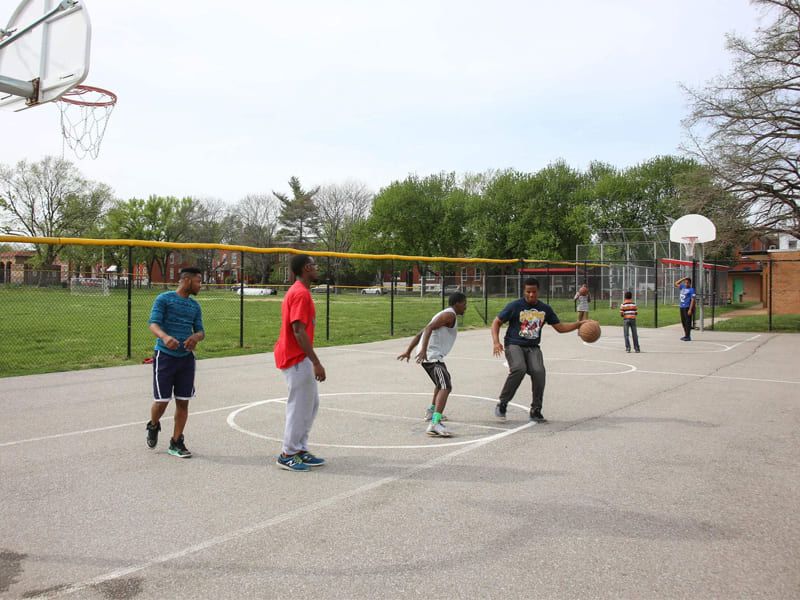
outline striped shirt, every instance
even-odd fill
[[[626,299],[620,306],[620,312],[621,316],[625,319],[636,319],[638,312],[637,306],[632,300]]]

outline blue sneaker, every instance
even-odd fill
[[[285,456],[281,453],[277,458],[276,464],[280,467],[287,470],[300,472],[309,471],[310,467],[304,463],[299,453],[291,456]]]
[[[304,464],[310,467],[317,467],[322,466],[326,463],[325,459],[315,456],[307,451],[299,452],[299,456],[303,463]]]

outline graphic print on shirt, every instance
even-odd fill
[[[538,310],[530,309],[519,312],[519,333],[520,337],[531,340],[535,340],[539,338],[541,329],[545,319],[545,313]]]

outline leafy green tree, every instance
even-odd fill
[[[419,256],[465,256],[469,243],[469,232],[465,227],[468,194],[457,187],[455,173],[442,173],[421,178],[411,174],[402,182],[396,181],[380,191],[374,200],[369,218],[357,229],[355,245],[358,251],[376,253],[401,254]],[[417,266],[420,272],[425,272],[429,264],[418,262]]]
[[[288,182],[292,193],[291,197],[283,193],[273,192],[274,196],[281,202],[279,221],[284,227],[280,232],[284,237],[300,247],[309,242],[317,221],[317,212],[314,197],[319,192],[319,187],[309,190],[303,190],[298,178],[293,176]]]
[[[486,188],[482,196],[474,197],[469,207],[469,227],[474,237],[472,255],[502,258],[561,259],[574,256],[575,244],[585,241],[590,234],[586,215],[585,176],[561,162],[557,162],[533,174],[510,170],[499,173]]]
[[[183,198],[151,196],[147,200],[135,199],[117,203],[108,213],[106,230],[111,237],[169,242],[189,242],[197,221],[200,202],[190,197]],[[159,265],[162,273],[166,273],[166,266],[172,250],[165,248],[144,248],[137,251],[137,260],[144,260],[148,268],[149,277],[152,281],[155,264]]]
[[[71,162],[53,157],[46,157],[39,162],[31,163],[25,160],[18,162],[14,168],[0,164],[0,230],[7,233],[37,237],[81,237],[99,220],[112,196],[111,190],[107,185],[86,180]],[[45,272],[51,271],[54,262],[64,246],[60,244],[35,244],[36,265]]]
[[[680,176],[698,169],[697,163],[690,159],[671,156],[660,156],[630,168],[620,171],[606,165],[598,164],[590,168],[589,178],[593,185],[588,191],[592,230],[600,240],[625,241],[642,241],[650,233],[664,228],[666,224],[683,214],[679,200],[678,183]],[[619,238],[624,231],[624,239]]]

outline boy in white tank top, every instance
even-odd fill
[[[430,436],[448,437],[451,435],[441,422],[448,397],[452,390],[450,375],[444,362],[444,358],[453,347],[457,334],[457,317],[466,313],[467,299],[463,293],[457,292],[449,295],[449,307],[435,315],[424,329],[413,338],[406,351],[397,357],[398,360],[404,360],[408,362],[413,351],[417,363],[421,364],[435,385],[432,402],[426,413],[426,420],[431,420],[426,432]]]

